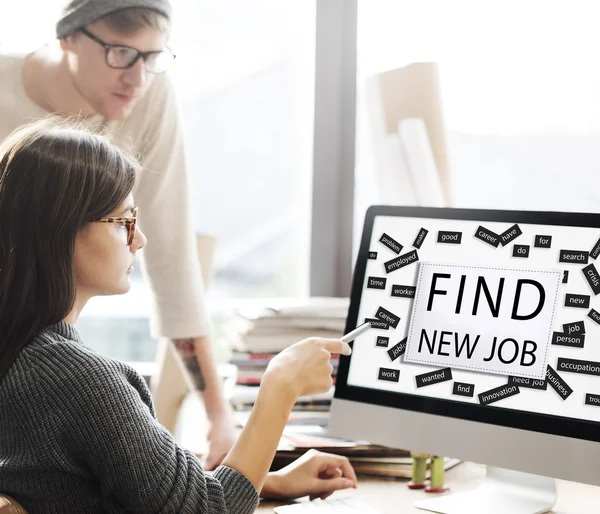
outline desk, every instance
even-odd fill
[[[426,513],[412,506],[413,502],[433,496],[420,491],[408,489],[405,480],[392,481],[380,479],[359,477],[359,487],[355,490],[336,492],[333,497],[345,495],[355,495],[366,503],[377,509],[383,514]],[[600,510],[600,487],[596,487],[582,484],[557,480],[558,500],[553,514],[597,514]],[[483,479],[485,474],[485,467],[474,463],[462,463],[446,472],[446,483],[451,487],[451,491],[457,492],[472,489],[478,485]],[[273,513],[273,508],[284,503],[262,501],[256,513]]]

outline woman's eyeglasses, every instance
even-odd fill
[[[93,220],[95,222],[112,223],[121,224],[126,226],[128,231],[127,240],[127,245],[130,246],[133,242],[136,230],[137,216],[137,207],[132,208],[132,217],[110,217]]]
[[[129,69],[141,58],[143,59],[146,71],[155,74],[160,74],[165,72],[176,58],[172,51],[168,48],[161,51],[156,51],[142,52],[133,48],[121,45],[115,45],[107,43],[88,31],[85,27],[79,31],[105,48],[105,60],[107,65],[112,68],[119,69]]]

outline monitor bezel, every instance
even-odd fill
[[[336,385],[334,397],[369,404],[395,408],[525,430],[591,441],[600,442],[600,423],[586,420],[523,411],[492,406],[487,406],[446,399],[440,399],[348,385],[347,381],[350,362],[352,357],[341,356],[336,377]],[[353,274],[351,294],[345,333],[357,326],[357,319],[359,310],[373,225],[376,217],[381,216],[461,220],[485,222],[501,222],[546,225],[573,226],[600,229],[600,214],[544,211],[515,211],[501,210],[390,206],[370,206],[366,212],[360,245]]]

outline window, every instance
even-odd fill
[[[316,16],[316,1],[237,0],[222,3],[205,0],[171,0],[174,11],[174,29],[170,44],[177,56],[171,75],[177,88],[183,116],[196,232],[217,237],[214,276],[207,296],[217,321],[221,305],[233,297],[300,296],[308,293],[310,205],[314,95],[314,39]],[[150,339],[147,318],[149,312],[148,289],[136,269],[132,290],[124,297],[94,298],[83,312],[78,327],[87,343],[108,355],[128,361],[146,361],[154,359],[155,343]],[[62,3],[58,0],[38,0],[11,5],[11,15],[0,18],[0,44],[6,48],[33,50],[54,37],[54,21]]]
[[[181,59],[173,74],[179,89],[183,110],[197,231],[217,236],[216,266],[211,299],[247,296],[294,296],[306,294],[308,287],[308,239],[312,158],[314,63],[315,1],[237,0],[225,3],[191,0],[174,0],[176,17],[173,43]]]
[[[600,162],[600,67],[596,65],[600,42],[594,2],[582,1],[563,3],[532,0],[495,3],[470,1],[358,0],[358,112],[357,173],[359,210],[364,210],[369,203],[378,202],[373,180],[376,175],[366,119],[364,88],[367,77],[416,62],[436,62],[439,66],[442,101],[447,133],[454,206],[509,209],[595,211],[600,207],[600,188],[596,186]]]

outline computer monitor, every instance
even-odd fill
[[[335,394],[331,408],[329,431],[333,435],[487,464],[489,477],[476,492],[446,495],[415,504],[430,511],[445,512],[525,513],[544,512],[552,508],[556,498],[553,477],[600,485],[600,297],[600,271],[595,263],[600,254],[600,214],[380,206],[372,206],[366,214],[354,275],[347,325],[347,332],[370,319],[375,327],[353,341],[353,355],[340,359]]]

